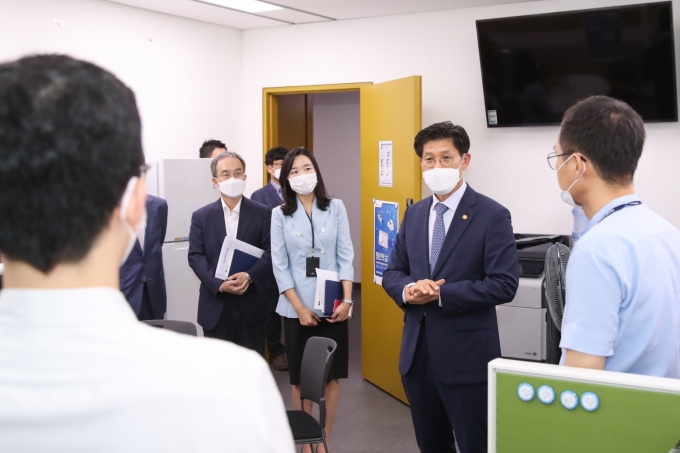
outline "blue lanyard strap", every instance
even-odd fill
[[[598,223],[600,223],[601,222],[612,214],[625,208],[631,206],[635,206],[640,205],[643,203],[640,201],[633,201],[631,202],[619,205],[615,207],[605,214],[602,218]]]

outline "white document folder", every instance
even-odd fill
[[[325,295],[326,281],[340,281],[338,272],[330,271],[316,268],[317,278],[314,305],[314,309],[323,310],[325,301]]]
[[[224,241],[221,250],[215,274],[215,278],[226,280],[230,274],[230,269],[234,255],[234,251],[238,250],[259,259],[264,254],[264,250],[242,241],[238,240],[231,236],[227,236]]]

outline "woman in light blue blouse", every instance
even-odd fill
[[[273,210],[271,232],[272,263],[280,294],[277,311],[284,319],[284,331],[290,370],[293,404],[300,410],[300,371],[303,351],[307,340],[314,335],[334,339],[338,345],[334,357],[325,394],[327,411],[326,432],[330,436],[339,397],[339,379],[348,377],[348,330],[347,321],[352,305],[353,267],[352,263],[354,255],[346,210],[342,201],[328,197],[318,165],[312,154],[304,148],[294,148],[288,152],[282,166],[280,180],[283,190],[284,203]],[[308,261],[318,257],[318,268],[338,272],[342,284],[344,296],[342,302],[330,317],[313,308],[317,278],[308,274]]]

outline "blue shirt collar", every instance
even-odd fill
[[[443,203],[451,212],[455,212],[462,198],[467,187],[465,180],[459,189],[446,199]],[[433,202],[431,206],[431,211],[435,211],[435,206],[440,202],[437,198],[435,194],[432,194]]]
[[[620,205],[626,204],[635,201],[640,201],[639,197],[635,194],[629,195],[617,198],[611,201],[595,214],[587,225],[580,233],[580,238],[585,234],[602,220],[607,213],[616,207]]]
[[[278,191],[281,189],[281,185],[276,183],[272,180],[270,180],[270,184]]]

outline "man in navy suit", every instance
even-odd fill
[[[519,265],[509,211],[494,201],[474,191],[461,177],[470,162],[468,135],[462,127],[446,122],[432,125],[417,133],[414,146],[421,163],[424,180],[434,195],[411,206],[405,213],[394,250],[382,282],[385,290],[405,312],[399,369],[406,394],[409,400],[418,445],[422,453],[462,452],[487,452],[487,363],[501,355],[495,306],[514,300],[519,280]]]
[[[138,235],[138,239],[125,263],[120,267],[120,288],[133,309],[139,320],[162,319],[165,313],[167,301],[162,254],[162,247],[167,229],[168,207],[167,202],[163,199],[148,194],[146,204],[147,220],[143,232]]]
[[[288,370],[288,363],[285,351],[285,346],[281,343],[282,329],[282,323],[280,315],[275,312],[279,297],[279,293],[276,281],[273,277],[270,283],[269,297],[270,303],[270,317],[267,323],[267,346],[272,366],[279,371],[284,371]],[[281,185],[278,178],[280,174],[283,161],[287,153],[287,149],[282,147],[276,147],[269,150],[265,156],[265,163],[271,179],[269,183],[262,188],[255,191],[252,195],[252,200],[265,205],[272,209],[280,205],[283,202]],[[283,238],[275,238],[275,244],[277,240],[283,240]]]
[[[238,154],[228,151],[217,155],[211,162],[213,182],[221,192],[221,199],[196,210],[192,216],[189,240],[189,264],[201,282],[199,293],[198,322],[203,327],[205,336],[229,341],[264,354],[266,322],[269,317],[268,286],[272,273],[270,245],[271,210],[262,204],[250,200],[242,195],[245,188],[245,162]],[[228,276],[227,281],[214,277],[222,245],[227,234],[265,251],[249,270]]]

